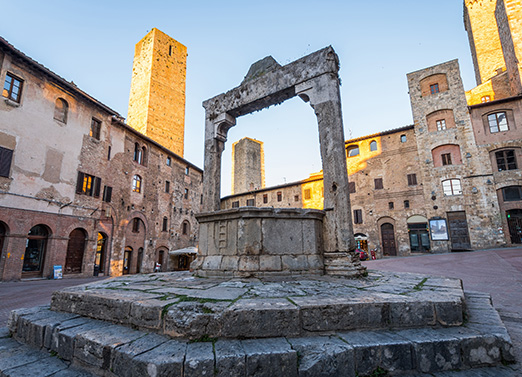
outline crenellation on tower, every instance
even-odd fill
[[[130,126],[166,147],[183,158],[184,152],[185,91],[187,47],[154,27],[145,37],[136,44],[129,101],[127,122]]]

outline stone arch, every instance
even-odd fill
[[[440,145],[431,150],[433,162],[434,167],[440,167],[446,165],[458,165],[462,164],[462,159],[460,147],[458,144],[446,144]]]
[[[437,73],[426,77],[420,80],[420,84],[421,94],[423,97],[447,91],[449,89],[447,77],[446,73]],[[432,93],[432,85],[437,85],[438,90],[434,93]]]
[[[443,131],[448,129],[455,128],[456,126],[453,109],[440,109],[442,110],[437,110],[427,115],[426,116],[426,120],[429,132]]]
[[[68,274],[81,273],[82,271],[84,256],[88,238],[88,234],[86,230],[82,228],[75,228],[71,233],[70,231],[67,247],[65,263],[63,271],[64,274]]]

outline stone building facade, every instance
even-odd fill
[[[127,123],[132,127],[182,157],[184,156],[185,93],[187,47],[157,29],[153,28],[145,37],[136,44],[135,49]]]
[[[265,187],[265,182],[264,151],[263,142],[253,139],[245,137],[232,144],[232,193],[238,193],[260,189]]]
[[[436,252],[483,248],[522,243],[522,185],[520,169],[522,153],[522,95],[520,75],[522,56],[522,5],[520,0],[496,0],[486,1],[464,0],[464,24],[468,33],[478,86],[465,93],[456,59],[407,74],[414,125],[346,141],[347,161],[354,233],[361,248],[378,248],[381,255],[407,255],[413,252]],[[258,206],[323,208],[321,173],[316,173],[306,180],[223,198],[222,207],[254,205]]]
[[[3,85],[0,109],[0,280],[53,276],[53,266],[61,266],[64,276],[90,276],[100,274],[115,276],[128,273],[151,272],[159,261],[163,270],[189,267],[186,255],[169,258],[168,251],[196,244],[198,227],[193,213],[200,211],[202,170],[160,144],[127,125],[119,114],[16,49],[0,38],[0,81]]]

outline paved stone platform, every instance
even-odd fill
[[[456,377],[465,376],[517,376],[509,366],[500,366],[514,361],[513,351],[508,334],[491,302],[489,295],[467,292],[465,299],[467,309],[466,320],[458,327],[387,330],[339,331],[326,335],[298,337],[277,337],[257,339],[202,339],[190,341],[133,329],[129,327],[84,317],[75,314],[51,311],[48,306],[13,311],[9,321],[9,330],[14,339],[7,338],[7,333],[0,333],[0,347],[7,347],[7,352],[0,352],[0,376],[60,376],[71,368],[81,368],[86,377],[90,373],[107,376],[347,376],[367,376],[386,371],[393,375]]]
[[[53,293],[51,310],[71,313],[170,336],[196,340],[202,337],[219,338],[255,338],[312,336],[337,331],[412,328],[431,326],[449,327],[462,325],[464,318],[464,295],[460,280],[403,273],[371,272],[367,277],[355,280],[325,276],[304,278],[224,279],[196,278],[188,272],[125,276],[66,289]]]

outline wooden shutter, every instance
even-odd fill
[[[77,181],[76,192],[77,194],[81,194],[83,193],[83,189],[84,173],[78,171],[78,176]]]
[[[101,182],[101,178],[97,177],[94,177],[94,197],[99,197],[100,195]]]
[[[102,200],[108,203],[112,202],[111,201],[112,193],[112,187],[108,186],[104,186],[103,198]]]
[[[8,149],[0,147],[0,176],[5,177],[9,177],[10,169],[12,160],[13,150]]]

